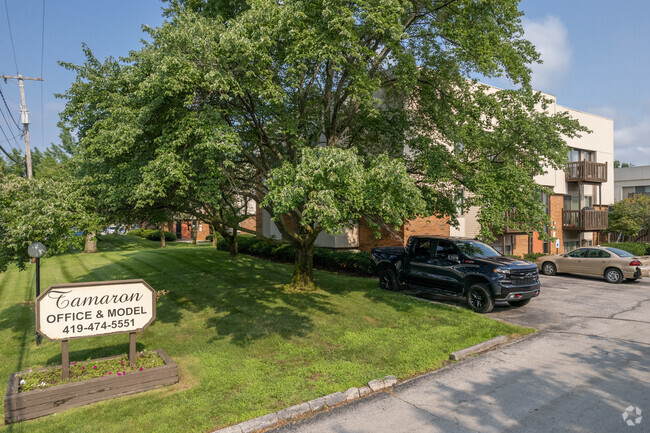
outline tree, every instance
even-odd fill
[[[94,215],[88,214],[84,196],[74,183],[57,181],[50,179],[28,179],[12,175],[0,175],[0,272],[5,271],[10,263],[15,263],[23,270],[29,259],[27,249],[32,242],[39,241],[46,245],[49,255],[64,252],[71,246],[80,246],[83,242],[83,238],[75,235],[78,231],[83,231],[94,225]]]
[[[642,237],[642,230],[648,230],[650,227],[650,197],[642,194],[637,194],[619,201],[612,205],[609,215],[609,219],[608,232],[620,233],[627,236],[636,237],[635,241]]]
[[[635,165],[633,164],[632,164],[624,162],[622,163],[618,160],[614,160],[614,168],[625,168],[632,167]]]
[[[564,139],[586,130],[565,113],[546,113],[547,101],[529,87],[529,63],[539,59],[532,45],[523,39],[517,0],[450,0],[365,2],[279,2],[268,0],[233,2],[189,0],[172,3],[167,12],[170,22],[150,31],[153,41],[121,63],[110,59],[102,64],[92,57],[76,69],[79,78],[68,93],[67,118],[81,131],[80,142],[100,167],[128,167],[122,178],[131,189],[141,190],[145,173],[131,177],[131,165],[167,174],[149,185],[148,197],[183,196],[199,177],[186,174],[199,155],[217,154],[213,175],[234,182],[239,190],[249,191],[272,217],[283,236],[298,252],[292,283],[297,288],[313,287],[309,257],[318,233],[351,224],[350,218],[368,212],[373,225],[397,225],[417,213],[447,218],[455,224],[458,190],[467,190],[469,205],[482,203],[478,217],[485,237],[505,227],[504,213],[516,206],[519,223],[538,229],[547,219],[533,177],[565,164],[567,149]],[[495,90],[477,83],[475,76],[505,76],[520,87],[516,90]],[[375,189],[372,197],[364,195],[345,178],[366,179],[364,186]],[[378,161],[392,174],[371,185]],[[399,196],[396,186],[412,192],[415,184],[419,193]],[[252,174],[242,176],[230,172],[239,167]],[[341,176],[330,182],[322,179],[323,173]],[[356,201],[340,203],[349,193]],[[418,212],[423,197],[427,208]]]

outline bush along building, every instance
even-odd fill
[[[505,232],[497,237],[492,246],[503,254],[521,256],[530,253],[563,254],[581,246],[597,245],[607,241],[604,233],[608,225],[608,206],[614,202],[613,130],[613,120],[558,105],[554,96],[545,94],[552,102],[548,108],[551,113],[565,111],[592,132],[579,137],[566,139],[569,147],[568,162],[564,170],[549,169],[547,173],[536,177],[536,182],[553,190],[553,195],[541,194],[539,199],[544,203],[552,224],[547,228],[548,234],[554,240],[542,241],[538,233],[530,234],[506,227]],[[404,246],[411,235],[450,236],[472,238],[479,236],[480,226],[477,218],[478,208],[471,207],[460,211],[458,227],[450,226],[447,220],[434,217],[423,217],[408,221],[394,232],[381,229],[381,237],[377,239],[373,230],[362,220],[350,229],[343,229],[336,235],[321,233],[317,239],[316,246],[340,249],[358,249],[366,251],[378,246]],[[281,235],[267,212],[258,208],[256,216],[256,230],[265,236],[281,239]]]

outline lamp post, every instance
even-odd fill
[[[40,258],[44,256],[46,251],[45,245],[39,242],[33,242],[28,248],[28,252],[29,256],[35,259],[36,267],[36,299],[40,294]],[[36,345],[39,346],[41,341],[41,336],[37,331],[36,336]]]

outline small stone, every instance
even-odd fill
[[[360,394],[359,393],[359,389],[357,388],[350,388],[344,392],[345,397],[346,401],[355,400],[353,399],[359,398]]]
[[[346,398],[344,393],[342,392],[338,392],[325,396],[326,404],[328,407],[332,407],[338,404],[345,402]]]
[[[278,412],[277,413],[277,417],[282,420],[288,420],[299,416],[310,411],[310,407],[309,403],[300,403],[302,404],[295,405]]]
[[[382,389],[385,388],[385,384],[384,384],[383,380],[377,379],[375,379],[368,382],[368,387],[374,392]]]
[[[325,407],[326,403],[325,397],[321,397],[319,398],[318,398],[308,402],[311,411],[317,411],[322,409]]]
[[[396,384],[397,382],[397,378],[394,376],[390,375],[384,377],[383,380],[385,387],[390,387]]]
[[[359,388],[359,396],[362,397],[363,397],[371,393],[372,391],[369,387],[365,386]]]

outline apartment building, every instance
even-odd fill
[[[632,167],[618,168],[614,169],[614,182],[615,202],[632,196],[636,194],[641,194],[650,196],[650,166],[640,166],[636,167]]]
[[[541,252],[551,254],[560,254],[584,245],[597,245],[603,237],[602,232],[608,225],[608,206],[614,202],[613,133],[613,120],[556,104],[555,96],[546,94],[552,102],[548,110],[552,113],[565,111],[593,132],[582,137],[567,139],[570,160],[564,170],[549,169],[547,173],[536,178],[537,183],[552,189],[553,195],[541,195],[540,199],[545,203],[552,225],[546,229],[554,241],[541,241],[537,233],[529,234],[507,229],[505,234],[498,237],[493,246],[504,254],[521,256],[531,252]],[[382,229],[381,238],[377,239],[373,231],[362,220],[351,229],[342,229],[340,233],[334,236],[321,232],[316,242],[317,246],[333,248],[368,250],[377,246],[391,246],[404,245],[411,235],[454,236],[472,238],[479,236],[480,226],[476,217],[479,208],[468,208],[459,218],[459,227],[451,227],[447,221],[433,217],[421,218],[406,222],[395,234]],[[266,212],[258,210],[257,219],[257,230],[265,235],[280,239],[281,235]]]

